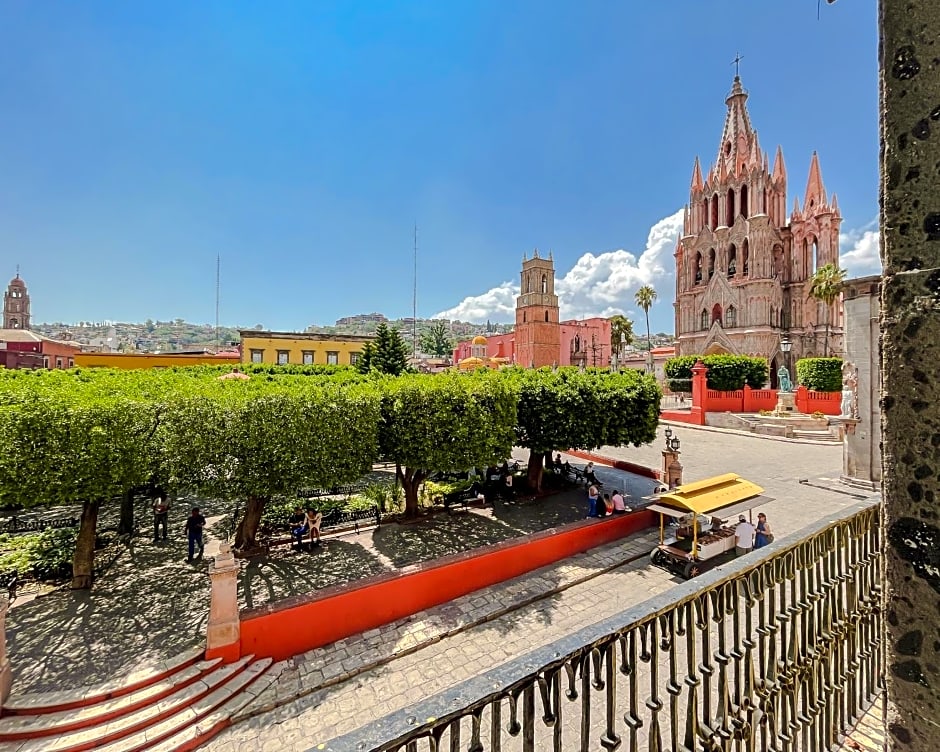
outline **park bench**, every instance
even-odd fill
[[[347,510],[333,509],[323,514],[320,530],[321,536],[348,531],[360,532],[360,525],[366,527],[379,526],[381,519],[381,514],[378,506],[374,505],[370,508],[358,510]],[[267,524],[259,531],[258,542],[268,550],[281,546],[290,546],[296,541],[290,533],[291,525],[287,516]]]
[[[442,502],[446,511],[451,514],[455,507],[462,507],[465,511],[472,502],[478,501],[478,492],[472,489],[463,489],[463,490],[451,492],[443,495]]]

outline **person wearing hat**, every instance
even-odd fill
[[[735,529],[735,548],[737,556],[749,553],[753,549],[755,533],[755,527],[749,523],[744,515],[740,515],[738,523]]]

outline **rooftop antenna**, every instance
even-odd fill
[[[412,319],[413,333],[413,358],[416,358],[417,352],[417,263],[417,255],[418,251],[417,238],[418,230],[416,222],[414,228],[414,261],[413,284],[413,314]]]
[[[215,317],[215,334],[216,352],[219,352],[220,348],[220,325],[219,321],[220,303],[220,254],[217,254],[216,274]]]

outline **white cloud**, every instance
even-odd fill
[[[559,297],[560,314],[562,319],[602,316],[608,317],[617,313],[627,313],[633,304],[633,296],[637,289],[646,284],[652,284],[660,295],[657,303],[673,300],[673,267],[672,254],[682,229],[683,213],[682,209],[656,223],[650,230],[645,248],[638,258],[633,253],[623,250],[584,254],[567,273],[556,280],[556,292]],[[433,318],[449,318],[479,323],[489,320],[498,321],[510,321],[514,320],[515,298],[519,293],[519,286],[511,282],[504,283],[480,295],[468,297],[452,308],[437,313]]]
[[[881,273],[882,269],[880,257],[880,232],[876,219],[861,228],[850,230],[844,233],[840,233],[840,267],[846,269],[848,278]]]

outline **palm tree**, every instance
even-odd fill
[[[651,366],[650,360],[651,352],[651,338],[648,311],[657,297],[657,293],[651,285],[643,285],[635,294],[635,301],[638,306],[643,309],[646,317],[647,337],[648,352],[647,359],[647,368]]]
[[[824,349],[824,356],[828,358],[828,352],[830,333],[830,320],[832,304],[837,300],[841,292],[846,274],[846,270],[839,268],[836,264],[828,263],[818,268],[811,278],[809,296],[826,305],[826,329]]]
[[[622,315],[618,314],[610,318],[611,330],[611,351],[617,353],[617,357],[622,360],[624,354],[622,349],[627,345],[632,344],[634,338],[633,327],[633,322]]]

